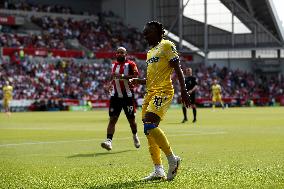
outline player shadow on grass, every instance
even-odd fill
[[[182,124],[186,125],[188,123],[186,122],[187,123],[177,122],[169,122],[166,124],[173,125],[182,125]]]
[[[113,183],[101,186],[95,186],[87,188],[89,189],[110,189],[127,188],[145,188],[148,184],[149,188],[154,188],[156,187],[152,185],[156,183],[166,182],[166,180],[160,180],[148,181],[138,180],[134,180],[132,181],[128,181],[116,183]]]
[[[88,157],[96,157],[98,156],[109,155],[123,153],[131,151],[135,151],[133,150],[125,150],[121,151],[107,152],[97,153],[81,154],[77,154],[66,157],[69,158],[73,158]]]

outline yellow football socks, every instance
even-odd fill
[[[172,154],[172,150],[168,141],[164,133],[160,128],[156,127],[157,128],[151,129],[150,128],[149,133],[150,137],[154,139],[154,141],[150,141],[152,142],[156,141],[155,142],[161,149],[165,154],[167,156]]]
[[[151,155],[152,160],[154,165],[162,165],[161,154],[160,148],[159,147],[156,143],[154,138],[149,134],[147,135],[146,136],[148,140],[149,151]]]

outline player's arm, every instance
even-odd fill
[[[189,93],[190,94],[196,91],[198,87],[197,85],[196,78],[194,81],[194,87],[190,90],[188,91]]]
[[[132,78],[135,78],[139,75],[137,74],[126,75],[122,74],[116,74],[116,73],[112,75],[112,78],[115,79],[127,79],[128,80]]]
[[[191,106],[190,105],[190,97],[186,89],[184,75],[182,70],[180,66],[179,57],[175,45],[171,42],[164,44],[163,48],[166,59],[169,61],[169,65],[173,68],[174,68],[175,72],[177,75],[179,81],[181,92],[182,103],[187,107]]]
[[[137,68],[135,63],[133,69],[134,70],[134,74],[133,77],[129,78],[129,83],[133,85],[145,85],[146,83],[146,78],[138,78],[139,73]]]
[[[131,69],[130,73],[129,75],[119,74],[114,74],[115,79],[125,79],[130,80],[128,79],[137,78],[139,74],[139,73],[138,69],[135,63],[133,62],[129,64],[129,65]]]
[[[110,81],[106,81],[103,85],[103,87],[105,91],[106,92],[110,94],[113,88],[112,83],[113,80],[108,80]]]
[[[137,67],[135,63],[133,62],[129,64],[129,65],[131,69],[131,71],[129,75],[123,75],[122,74],[121,79],[127,79],[128,80],[134,78],[138,78],[139,74],[138,68]]]
[[[130,84],[137,85],[145,85],[146,83],[146,79],[144,78],[131,78],[133,79],[129,79]]]
[[[193,93],[195,90],[196,92],[197,86],[196,84],[192,89],[188,91],[189,94]]]
[[[170,62],[169,62],[171,67],[174,68],[175,72],[177,75],[179,82],[181,91],[182,103],[187,107],[191,106],[190,105],[190,97],[188,93],[187,92],[185,85],[184,75],[179,63],[179,59],[177,58],[173,58],[175,59],[170,60]]]
[[[106,80],[103,85],[103,89],[108,93],[110,94],[113,88],[113,81],[115,78],[114,72],[113,74],[111,71],[110,77],[106,79]]]

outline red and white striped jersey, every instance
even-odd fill
[[[113,89],[111,93],[111,96],[117,96],[121,98],[125,97],[125,96],[129,97],[133,97],[134,96],[133,91],[133,87],[129,85],[129,83],[128,79],[113,79],[112,83],[113,87]],[[123,63],[121,63],[117,61],[114,61],[112,64],[112,74],[124,74],[124,76],[135,75],[135,77],[138,76],[139,73],[135,62],[128,60],[127,60]]]

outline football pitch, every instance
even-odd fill
[[[123,112],[117,124],[113,142],[113,151],[107,151],[100,147],[100,143],[105,139],[108,120],[108,110],[99,110],[87,112],[36,112],[14,113],[9,117],[0,113],[0,188],[6,189],[11,188],[85,188],[89,189],[96,188],[108,189],[115,188],[157,188],[161,189],[184,188],[284,188],[284,107],[240,108],[218,109],[214,112],[210,109],[198,109],[198,119],[196,124],[189,122],[182,124],[182,110],[171,108],[160,125],[165,132],[175,153],[182,158],[181,168],[174,181],[159,181],[145,182],[140,180],[154,170],[153,169],[141,120],[141,112],[137,111],[137,120],[141,145],[140,149],[136,149],[133,144],[130,128]],[[165,169],[167,172],[167,162],[165,156],[162,156]],[[188,110],[188,114],[191,120],[192,111]]]

